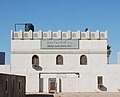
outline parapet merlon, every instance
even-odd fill
[[[97,30],[94,32],[92,32],[88,30],[84,32],[82,32],[79,30],[75,32],[73,32],[70,30],[66,31],[68,32],[62,32],[61,30],[55,31],[57,32],[49,30],[46,32],[41,31],[43,30],[39,30],[38,32],[34,32],[31,30],[27,31],[23,31],[21,30],[19,31],[11,31],[11,39],[16,40],[34,40],[49,39],[74,39],[89,40],[106,40],[107,38],[107,31],[103,32],[101,32],[98,30]]]

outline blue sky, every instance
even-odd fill
[[[71,30],[76,32],[79,28],[83,32],[86,27],[88,28],[92,31],[96,31],[98,28],[101,32],[107,30],[108,32],[108,42],[112,47],[112,53],[110,58],[110,62],[112,63],[116,63],[117,54],[120,50],[120,23],[120,0],[0,0],[0,45],[0,51],[2,51],[6,52],[6,64],[10,64],[10,31],[15,29],[14,28],[14,24],[17,23],[33,23],[35,27],[36,32],[37,31],[41,28],[44,32],[50,29],[54,31],[61,29],[63,31]]]

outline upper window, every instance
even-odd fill
[[[63,65],[63,56],[62,55],[58,55],[56,58],[56,64],[59,65]]]
[[[87,56],[83,55],[80,57],[80,64],[83,65],[87,65]]]
[[[35,66],[39,65],[39,57],[36,55],[35,54],[32,58],[32,65]]]

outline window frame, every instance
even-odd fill
[[[19,93],[21,90],[21,80],[19,78],[18,87]]]
[[[63,65],[63,56],[61,55],[57,55],[56,58],[56,65]],[[60,58],[62,59],[57,59]]]
[[[80,58],[80,65],[87,65],[88,62],[87,57],[86,55],[81,55]],[[84,56],[85,59],[84,60],[82,59]],[[86,62],[83,62],[84,61]]]
[[[33,67],[39,66],[39,56],[37,55],[33,55],[32,58],[32,66],[35,66]]]
[[[5,91],[7,94],[8,90],[8,78],[6,78],[5,85]]]
[[[98,88],[99,90],[103,85],[103,76],[97,76],[97,80]]]

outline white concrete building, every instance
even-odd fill
[[[107,32],[99,32],[98,30],[95,32],[90,32],[89,30],[85,32],[82,32],[78,30],[77,32],[67,31],[68,32],[63,32],[59,30],[58,32],[53,32],[50,30],[47,32],[42,32],[41,30],[37,32],[34,32],[31,30],[26,32],[18,31],[12,31],[11,34],[11,71],[25,73],[27,78],[27,92],[95,92],[100,91],[115,92],[119,91],[120,87],[120,65],[108,65],[107,62]]]
[[[56,32],[52,32],[50,29],[48,32],[44,32],[41,30],[37,32],[35,32],[31,30],[27,31],[11,31],[11,60],[10,71],[13,72],[17,73],[26,74],[26,91],[29,92],[83,92],[119,92],[120,90],[120,65],[116,64],[117,65],[113,65],[107,64],[107,31],[103,32],[98,31],[92,32],[88,30],[86,32],[82,32],[79,30],[76,32],[69,31],[65,32],[63,32],[60,30]]]

